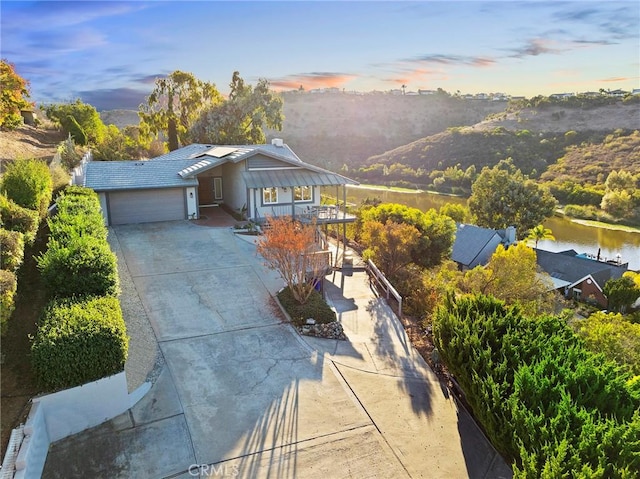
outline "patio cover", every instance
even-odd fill
[[[272,170],[246,171],[242,173],[246,186],[249,188],[290,187],[301,186],[321,186],[344,185],[351,184],[355,185],[359,184],[355,181],[340,175],[326,171],[312,171],[304,169],[275,169]]]

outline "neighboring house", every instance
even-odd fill
[[[555,289],[568,298],[596,303],[606,309],[608,301],[603,292],[604,286],[609,279],[619,279],[628,269],[628,263],[620,263],[608,261],[601,261],[584,254],[578,254],[574,249],[556,253],[543,250],[535,249],[538,266],[552,277]]]
[[[467,224],[458,224],[455,239],[452,250],[451,259],[457,263],[459,268],[464,271],[487,263],[499,245],[508,246],[516,242],[516,229],[512,226],[504,230],[497,230],[489,229]]]
[[[271,144],[261,145],[224,146],[193,144],[147,161],[88,161],[76,182],[93,189],[99,194],[103,213],[108,225],[189,219],[198,219],[203,208],[223,205],[232,211],[243,212],[248,219],[258,222],[263,221],[268,215],[275,216],[289,215],[305,219],[316,218],[319,223],[346,223],[356,219],[334,207],[320,206],[320,187],[336,187],[335,196],[346,201],[346,185],[357,185],[356,181],[301,161],[281,139],[274,139]]]

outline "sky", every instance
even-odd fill
[[[345,91],[388,91],[406,86],[406,92],[441,88],[451,93],[498,93],[529,97],[558,93],[640,88],[640,2],[605,1],[423,1],[419,2],[397,1],[253,1],[1,1],[0,6],[0,57],[14,64],[18,73],[30,82],[31,99],[40,104],[74,101],[77,97],[101,110],[121,108],[136,109],[153,88],[155,79],[177,70],[193,73],[198,79],[211,82],[226,96],[234,70],[251,85],[264,77],[276,91],[335,87]]]

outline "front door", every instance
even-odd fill
[[[212,177],[200,176],[198,179],[199,183],[198,188],[199,206],[205,206],[214,204],[214,178]]]

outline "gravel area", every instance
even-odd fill
[[[128,357],[125,366],[128,388],[131,393],[145,382],[155,382],[164,364],[164,360],[154,332],[130,274],[118,240],[117,233],[110,227],[108,239],[111,248],[117,256],[121,292],[119,296],[122,312],[130,339],[129,344]]]

